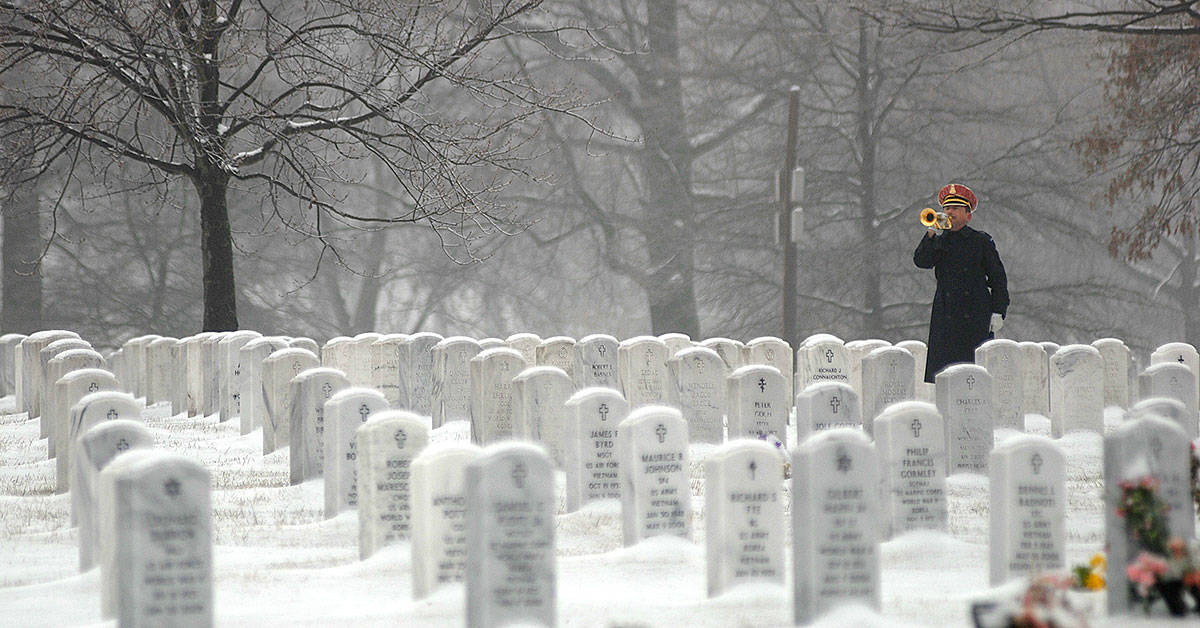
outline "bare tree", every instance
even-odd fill
[[[973,32],[990,36],[1041,30],[1071,30],[1125,35],[1200,35],[1200,0],[1137,0],[1101,3],[1097,8],[1084,8],[1078,3],[1055,3],[1038,1],[986,0],[858,0],[854,4],[866,14],[912,29],[941,33]]]
[[[488,54],[490,42],[520,35],[517,17],[550,30],[532,17],[542,0],[467,0],[437,3],[348,0],[303,4],[229,0],[76,2],[2,0],[0,10],[0,133],[29,140],[30,171],[5,173],[14,184],[42,176],[54,163],[89,164],[102,173],[108,164],[129,160],[156,170],[164,180],[189,180],[199,203],[205,330],[236,329],[237,321],[229,192],[240,187],[262,199],[255,217],[263,228],[283,228],[320,241],[335,224],[355,226],[419,222],[439,233],[449,254],[470,260],[476,239],[513,223],[513,214],[495,202],[495,194],[522,171],[526,120],[541,108],[562,109],[563,99],[531,88]],[[339,186],[362,178],[361,161],[369,158],[380,162],[409,200],[398,213],[375,215],[355,212],[340,202]],[[455,100],[474,103],[468,114],[445,106]]]

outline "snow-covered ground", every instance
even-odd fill
[[[202,462],[212,471],[216,623],[220,626],[333,625],[461,626],[466,622],[463,587],[445,587],[427,599],[413,601],[409,545],[389,547],[366,561],[358,560],[356,515],[352,512],[324,521],[321,481],[289,487],[287,449],[261,456],[261,431],[240,436],[236,422],[218,423],[214,417],[188,419],[155,405],[144,414],[158,446],[181,452]],[[621,546],[620,506],[616,501],[592,504],[577,512],[557,516],[558,617],[560,626],[790,626],[792,618],[790,582],[786,585],[747,585],[710,600],[705,592],[702,459],[713,446],[692,447],[694,530],[692,542],[671,538],[652,539],[629,549]],[[0,402],[0,447],[0,626],[67,626],[101,624],[99,571],[78,572],[78,532],[69,526],[69,495],[54,495],[55,469],[36,421],[12,413],[12,398]],[[948,479],[949,526],[946,533],[920,532],[882,543],[882,613],[851,607],[823,617],[819,626],[968,626],[970,601],[998,593],[987,586],[988,485],[985,476],[961,473]],[[1072,433],[1057,441],[1067,455],[1067,552],[1069,564],[1082,563],[1103,547],[1101,480],[1102,440],[1098,434]],[[1104,593],[1075,595],[1075,601],[1091,606],[1092,625],[1150,624],[1142,618],[1103,618]],[[467,424],[456,421],[433,432],[432,441],[468,439]],[[1026,424],[1031,432],[1049,434],[1049,420],[1030,414]],[[1110,428],[1118,421],[1119,411],[1110,408],[1105,417]],[[996,430],[997,443],[1018,432]],[[560,472],[557,483],[561,510],[564,479]]]

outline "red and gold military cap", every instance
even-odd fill
[[[973,212],[977,205],[977,198],[970,188],[961,184],[951,183],[941,188],[938,194],[938,201],[940,206],[955,205],[966,206],[969,211]]]

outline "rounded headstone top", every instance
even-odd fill
[[[509,335],[505,340],[506,343],[526,343],[531,342],[538,343],[542,342],[542,338],[538,335],[530,332],[520,332]]]
[[[435,463],[443,459],[464,457],[477,458],[482,456],[484,452],[483,448],[467,441],[442,441],[428,444],[413,462],[413,466],[421,466]]]
[[[293,380],[299,380],[304,381],[319,377],[337,377],[346,378],[347,376],[342,370],[326,366],[316,366],[302,370],[293,377]]]
[[[847,383],[839,381],[817,381],[807,385],[803,390],[798,393],[799,395],[818,394],[824,392],[854,392],[854,388]]]
[[[673,356],[673,360],[683,360],[689,358],[704,356],[714,359],[721,360],[721,356],[716,351],[709,347],[701,346],[695,346],[677,351]]]
[[[640,407],[631,411],[625,421],[636,422],[656,418],[668,417],[682,421],[683,417],[680,410],[671,406],[657,405],[652,404]]]
[[[808,436],[797,449],[804,450],[812,450],[830,443],[847,443],[869,447],[873,447],[873,442],[861,429],[845,427],[839,427],[819,431]]]
[[[67,330],[42,330],[27,336],[24,340],[35,343],[40,342],[48,344],[56,339],[65,338],[80,338],[79,334],[75,332]]]
[[[287,347],[274,350],[265,360],[274,362],[296,357],[307,356],[317,361],[317,356],[311,351],[306,349],[295,347]]]
[[[1021,433],[1010,436],[999,443],[993,448],[993,452],[1015,451],[1015,450],[1030,446],[1049,447],[1061,455],[1061,451],[1058,445],[1049,437],[1037,434]]]
[[[439,342],[445,338],[438,333],[425,331],[417,332],[410,335],[407,342],[415,342],[428,341],[432,340],[436,342]]]
[[[1188,414],[1186,404],[1177,399],[1164,397],[1152,397],[1142,400],[1133,405],[1125,414],[1125,420],[1127,421],[1151,415],[1172,419],[1185,419]]]
[[[612,388],[596,386],[592,386],[575,391],[566,402],[567,405],[578,405],[594,399],[610,399],[617,398],[624,399],[623,395],[617,390]]]
[[[618,340],[612,335],[600,333],[595,333],[593,334],[589,334],[579,339],[577,344],[584,344],[596,342],[603,342],[618,343]]]
[[[777,343],[788,344],[783,339],[773,336],[761,336],[752,339],[745,343],[747,347],[751,347],[762,344],[768,344]]]
[[[891,343],[885,340],[879,339],[861,339],[857,340],[852,340],[844,343],[847,349],[856,350],[865,350],[869,351],[878,348],[891,346]]]
[[[16,333],[9,333],[0,335],[0,343],[9,343],[18,342],[28,337],[27,335]]]
[[[371,344],[376,345],[401,344],[409,338],[409,334],[397,333],[390,333],[382,335]]]
[[[665,342],[669,340],[677,340],[691,342],[691,339],[689,335],[679,332],[668,332],[660,335],[656,338]]]
[[[976,350],[986,350],[1005,348],[1014,350],[1019,348],[1019,343],[1014,340],[1001,338],[989,340],[980,345]]]
[[[334,346],[352,341],[351,337],[343,336],[336,336],[326,341],[323,346],[325,348],[329,348]]]
[[[352,341],[359,343],[370,343],[382,337],[382,334],[375,332],[362,332],[352,337]]]
[[[387,404],[386,398],[383,393],[374,388],[359,386],[349,386],[334,392],[326,402],[329,404],[336,404],[343,403],[348,399],[360,399],[363,397],[371,397],[382,403]]]
[[[883,418],[914,413],[929,414],[927,413],[940,414],[935,404],[922,401],[910,400],[905,400],[890,404],[880,412],[879,416],[875,420],[877,424]]]
[[[1196,353],[1196,350],[1194,346],[1185,342],[1171,342],[1158,346],[1153,353],[1163,353],[1186,352]]]
[[[880,359],[890,356],[903,355],[901,356],[913,357],[911,352],[904,348],[893,345],[887,345],[874,348],[869,351],[865,357],[872,359]]]
[[[544,338],[541,342],[542,345],[548,345],[560,343],[568,343],[573,344],[577,341],[572,337],[561,335]]]
[[[471,359],[471,362],[482,362],[503,357],[507,357],[524,362],[524,357],[519,351],[505,346],[499,346],[482,350]]]
[[[749,364],[736,368],[729,376],[730,379],[738,379],[753,376],[761,376],[764,374],[768,374],[775,376],[783,377],[782,371],[775,367],[768,364]]]
[[[523,382],[534,378],[543,377],[555,377],[563,379],[567,381],[571,381],[570,376],[562,369],[554,366],[544,365],[525,368],[520,371],[513,379],[514,382],[521,381]]]
[[[111,378],[115,379],[115,375],[107,370],[99,368],[85,368],[74,370],[62,376],[59,380],[59,382],[71,383],[80,380],[99,378]]]
[[[647,335],[642,335],[625,339],[620,342],[621,348],[643,343],[649,343],[659,345],[666,346],[666,342],[658,337]]]
[[[802,341],[801,348],[820,343],[830,343],[830,342],[844,345],[845,343],[842,339],[834,335],[826,333],[818,333],[809,336]]]
[[[1108,346],[1119,347],[1126,347],[1124,341],[1118,338],[1107,337],[1105,338],[1101,338],[1096,340],[1091,343],[1094,347],[1100,348]]]
[[[91,348],[72,348],[60,352],[51,359],[51,363],[57,362],[59,363],[64,362],[72,358],[86,357],[96,358],[104,362],[103,355]]]
[[[481,349],[485,349],[503,347],[508,347],[504,340],[497,337],[486,337],[479,340],[478,343]]]
[[[50,355],[70,349],[80,348],[91,349],[92,345],[87,341],[77,338],[64,338],[53,341],[41,349],[41,352],[47,355]]]
[[[455,336],[445,337],[438,342],[436,346],[445,347],[467,344],[479,347],[480,345],[479,341],[471,337],[465,336],[457,335]]]

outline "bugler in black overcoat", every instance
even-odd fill
[[[950,364],[962,362],[973,363],[974,349],[994,335],[988,330],[992,312],[1005,315],[1009,302],[1005,271],[992,238],[985,232],[965,226],[958,231],[946,231],[934,237],[922,237],[913,255],[915,266],[924,269],[934,269],[937,282],[932,308],[924,380],[932,383],[937,372]]]

